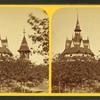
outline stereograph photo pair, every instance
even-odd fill
[[[52,13],[51,24],[50,21],[50,17],[46,10],[34,7],[27,7],[0,7],[0,93],[50,93],[48,92],[55,93],[100,93],[100,53],[100,43],[99,45],[100,39],[100,7],[76,7],[64,7],[59,9],[51,8],[56,12]],[[51,92],[49,89],[51,83]],[[51,47],[51,52],[50,50]],[[51,63],[51,68],[50,66]]]

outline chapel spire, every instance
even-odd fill
[[[80,32],[81,32],[79,21],[78,14],[77,12],[77,19],[76,26],[74,32],[75,30],[75,34],[73,38],[72,38],[74,46],[76,47],[80,47],[82,39]]]
[[[20,58],[29,59],[29,55],[30,51],[27,41],[25,35],[26,31],[25,33],[25,29],[24,28],[23,33],[24,34],[23,38],[20,48],[18,51],[20,54]]]

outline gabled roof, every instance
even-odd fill
[[[11,56],[14,55],[12,53],[8,48],[4,47],[0,47],[0,53],[7,54]]]
[[[62,52],[63,55],[68,54],[76,54],[80,53],[85,54],[89,54],[93,56],[94,56],[93,52],[89,49],[88,48],[78,47],[70,47],[72,48],[65,49],[63,53]]]
[[[19,50],[17,51],[20,52],[30,52],[27,42],[25,36],[24,36]]]

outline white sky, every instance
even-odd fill
[[[65,9],[61,9],[57,10],[53,16],[52,21],[52,50],[53,54],[58,53],[64,52],[63,51],[65,47],[65,43],[67,36],[70,40],[72,38],[72,34],[74,34],[75,24],[76,26],[77,14],[77,9],[75,8],[63,8]],[[78,8],[79,21],[80,25],[82,32],[81,30],[81,35],[86,39],[88,35],[90,42],[90,48],[94,53],[96,55],[100,55],[100,53],[98,52],[100,49],[100,8]]]
[[[31,12],[32,13],[36,16],[40,18],[42,18],[45,16],[42,10],[41,9],[31,8],[0,8],[0,33],[2,38],[6,36],[8,37],[8,39],[9,45],[8,43],[9,48],[12,52],[14,55],[15,56],[20,54],[17,51],[19,48],[20,47],[23,36],[23,31],[24,27],[26,31],[26,37],[30,48],[32,44],[31,41],[27,36],[29,33],[33,33],[32,32],[31,26],[27,23],[28,16]],[[64,9],[60,9],[55,12],[52,19],[52,49],[53,53],[58,53],[63,51],[65,46],[66,37],[70,38],[71,39],[73,33],[74,35],[74,30],[76,23],[77,13],[77,9],[75,8],[66,8]],[[81,30],[82,30],[81,34],[85,39],[88,35],[90,42],[90,47],[93,52],[97,55],[100,54],[98,51],[100,50],[100,13],[100,8],[78,8],[79,19]],[[43,58],[37,55],[32,55],[31,58],[32,58],[32,62],[41,63]]]
[[[29,33],[33,33],[32,32],[31,26],[27,23],[27,19],[30,18],[27,16],[31,13],[32,13],[39,18],[43,18],[45,16],[42,10],[41,9],[31,8],[0,8],[0,33],[2,38],[4,38],[6,35],[8,39],[8,46],[11,51],[14,55],[15,56],[20,54],[17,51],[19,48],[21,44],[21,42],[23,38],[23,31],[24,27],[26,31],[26,36],[29,47],[31,48],[32,43],[30,39],[29,41],[28,35]],[[42,58],[44,58],[38,55],[33,55],[30,57],[32,60],[32,62],[39,63],[37,64],[42,63]]]

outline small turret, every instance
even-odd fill
[[[67,40],[69,39],[67,37],[65,45],[65,49],[67,49],[71,47],[71,40]]]
[[[8,40],[6,36],[6,39],[1,39],[1,43],[2,47],[4,47],[8,48]]]
[[[74,32],[75,30],[75,36],[72,38],[74,46],[76,47],[80,47],[82,39],[80,32],[81,32],[80,26],[79,23],[78,16],[77,14],[77,19],[76,26]]]
[[[83,40],[83,44],[84,48],[89,48],[89,40],[87,36],[87,40]]]

